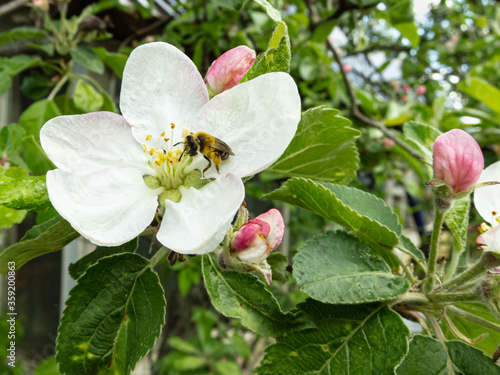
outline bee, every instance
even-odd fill
[[[179,159],[180,162],[184,153],[190,156],[195,156],[200,152],[208,162],[208,164],[202,172],[203,178],[205,172],[212,166],[212,159],[218,173],[220,173],[219,168],[221,161],[227,160],[229,156],[234,154],[229,146],[223,141],[205,132],[200,132],[194,133],[192,132],[186,136],[183,142],[178,142],[184,144],[184,149]]]

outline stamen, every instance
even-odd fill
[[[147,141],[151,140],[152,139],[152,135],[150,134],[148,134],[145,139]]]
[[[497,215],[497,212],[496,211],[492,211],[492,215],[495,216]]]
[[[165,136],[166,133],[167,132],[163,131],[160,136],[163,137]]]
[[[158,166],[162,165],[161,164],[161,161],[159,159],[155,159],[154,163]]]
[[[149,151],[149,154],[152,156],[156,151],[154,147],[151,147]]]
[[[173,123],[170,124],[172,131],[175,127],[175,124]]]
[[[147,146],[144,144],[142,144],[144,151],[145,154],[148,150],[147,151]]]
[[[167,143],[170,139],[171,138],[164,138],[164,141]],[[163,132],[163,134],[164,134],[164,133]]]

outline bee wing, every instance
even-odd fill
[[[215,137],[214,136],[215,141],[211,148],[215,150],[224,152],[230,155],[234,155],[234,154],[229,146],[223,141]]]

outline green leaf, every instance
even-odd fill
[[[13,28],[6,32],[0,33],[0,45],[11,42],[15,42],[20,40],[35,39],[39,39],[46,38],[48,35],[47,31],[35,27],[25,26]]]
[[[0,228],[10,228],[12,225],[21,223],[24,219],[27,213],[27,210],[17,210],[9,208],[3,205],[0,205]]]
[[[34,70],[32,71],[30,76],[24,78],[22,82],[21,89],[22,93],[27,97],[33,100],[40,100],[48,95],[51,87],[53,85],[50,79],[46,76],[41,74]]]
[[[474,347],[483,351],[490,356],[495,352],[500,341],[500,333],[484,327],[481,325],[453,315],[453,311],[449,311],[448,314],[456,328],[467,337],[471,339],[476,338],[485,333],[488,333],[488,336],[473,344]],[[486,320],[498,324],[498,319],[492,315],[487,306],[486,306],[481,303],[457,303],[456,306],[461,309]],[[441,325],[447,339],[457,339],[453,332],[445,325]]]
[[[46,175],[37,177],[30,176],[23,178],[15,179],[6,182],[0,183],[0,204],[13,209],[23,209],[40,211],[51,207],[51,204],[48,196],[46,184]]]
[[[290,177],[303,177],[323,181],[346,184],[354,178],[359,165],[359,156],[355,143],[357,138],[362,134],[358,131],[350,127],[351,122],[345,118],[338,116],[338,111],[321,107],[316,107],[303,113],[296,134],[282,156],[270,167],[271,171]]]
[[[397,375],[447,375],[447,354],[442,344],[438,341],[429,337],[419,335],[415,335],[410,344],[409,350],[408,354],[401,365],[397,368]],[[468,375],[491,375],[500,374],[500,367],[493,362],[491,358],[487,357],[483,352],[471,346],[459,341],[448,341],[447,346],[448,352],[455,372]]]
[[[397,246],[402,229],[396,214],[379,198],[355,188],[318,182],[301,178],[293,178],[288,180],[278,189],[262,197],[265,198],[274,199],[307,209],[325,218],[357,232],[373,242],[385,246],[392,247]]]
[[[0,96],[6,92],[10,89],[12,82],[12,78],[28,68],[38,65],[40,63],[40,59],[31,56],[25,55],[17,55],[10,58],[0,58]]]
[[[330,21],[321,23],[316,27],[311,35],[310,40],[313,42],[322,44],[326,42],[334,27],[337,23],[337,20],[332,20]]]
[[[295,332],[281,338],[277,338],[277,343],[267,348],[266,353],[261,365],[256,372],[261,375],[318,374],[324,375],[328,374],[333,375],[344,374],[355,375],[378,374],[393,374],[395,368],[401,361],[408,349],[407,338],[410,332],[397,313],[382,305],[374,304],[354,306],[346,305],[327,305],[308,299],[306,302],[298,305],[299,310],[307,313],[316,324],[316,328]]]
[[[86,112],[94,112],[100,110],[104,102],[103,96],[96,91],[93,87],[86,83],[81,80],[79,80],[76,85],[73,99],[76,106]]]
[[[178,351],[185,353],[192,354],[200,354],[200,350],[194,345],[189,342],[182,339],[181,337],[173,336],[168,339],[168,344],[173,348]]]
[[[101,110],[111,112],[118,113],[118,110],[113,99],[105,92],[102,92],[101,94],[103,98],[103,104]]]
[[[53,356],[46,359],[39,364],[33,372],[33,375],[60,375],[60,373],[58,370],[57,364],[56,360],[54,356]]]
[[[291,52],[291,46],[287,26],[283,21],[280,12],[273,7],[271,5],[267,0],[253,0],[262,7],[263,7],[268,15],[277,25],[269,42],[268,49],[264,52],[258,55],[254,63],[249,71],[245,75],[241,81],[242,83],[252,79],[262,74],[270,72],[277,72],[281,71],[286,72],[290,72]]]
[[[241,375],[242,373],[240,366],[235,362],[233,361],[229,361],[225,360],[227,361],[220,361],[216,362],[216,366],[217,372],[218,375]]]
[[[405,141],[421,154],[425,161],[432,164],[432,146],[435,140],[441,133],[440,131],[435,128],[431,126],[412,121],[408,121],[403,126],[403,132],[405,137]]]
[[[243,6],[246,1],[247,0],[213,0],[213,4],[223,7],[228,8],[239,11]]]
[[[108,369],[123,375],[129,374],[139,360],[153,347],[155,340],[159,337],[164,320],[166,303],[163,290],[157,274],[150,268],[148,260],[136,254],[124,253],[101,259],[98,263],[90,267],[79,279],[77,284],[71,291],[61,321],[56,349],[56,358],[62,373],[75,375],[84,374],[96,374]]]
[[[257,333],[267,336],[279,336],[301,327],[301,323],[292,313],[284,313],[273,295],[267,288],[265,284],[252,274],[221,270],[216,261],[210,254],[203,256],[202,269],[206,288],[214,306],[219,312],[226,316],[241,319],[243,325]]]
[[[55,168],[42,149],[39,142],[39,135],[41,127],[49,120],[62,114],[54,101],[45,99],[34,103],[23,112],[18,123],[25,129],[27,136],[24,146],[24,158],[32,173],[40,175],[44,174],[49,170]]]
[[[465,197],[455,201],[452,208],[446,213],[445,218],[445,222],[446,224],[453,234],[454,252],[460,252],[466,248],[467,244],[467,240],[469,217],[470,200],[470,196]]]
[[[94,48],[94,50],[102,61],[113,70],[118,77],[122,78],[124,69],[128,56],[123,54],[111,52],[108,51],[104,48],[98,47],[100,48]]]
[[[288,259],[283,253],[274,252],[270,254],[266,260],[271,268],[272,272],[272,279],[277,280],[281,282],[287,282],[289,278],[289,273],[287,270],[289,263]]]
[[[403,23],[399,23],[394,25],[397,30],[401,33],[401,35],[409,40],[412,46],[412,48],[417,48],[420,42],[420,36],[418,33],[418,27],[412,22],[405,22]]]
[[[500,114],[500,90],[486,81],[481,78],[477,77],[468,77],[468,78],[458,83],[457,87],[463,91],[477,100],[483,103],[498,114]]]
[[[104,247],[98,246],[95,250],[81,258],[77,262],[70,264],[68,270],[71,277],[76,280],[83,275],[86,269],[98,262],[101,258],[127,252],[135,252],[138,247],[138,237],[122,245],[115,247]]]
[[[294,258],[294,269],[293,274],[297,281],[300,288],[311,297],[322,302],[337,304],[357,304],[392,299],[407,292],[411,285],[406,279],[392,275],[389,267],[382,258],[372,253],[370,248],[353,236],[342,231],[338,231],[316,236],[300,248]]]
[[[427,259],[426,258],[422,251],[416,247],[410,239],[403,235],[402,236],[401,234],[399,243],[397,246],[398,249],[411,256],[415,261],[420,262],[424,261]]]
[[[410,342],[408,353],[404,360],[397,369],[397,375],[448,375],[447,366],[447,355],[442,343],[430,337],[419,335],[415,335]]]
[[[38,256],[58,250],[80,236],[71,226],[67,221],[59,217],[56,217],[40,225],[33,226],[19,242],[9,247],[0,253],[0,273],[3,274],[7,273],[7,263],[13,260],[16,264],[16,270],[28,261]]]
[[[77,46],[76,48],[70,51],[70,55],[74,60],[85,68],[93,72],[100,74],[104,74],[104,63],[100,60],[99,56],[95,51],[90,48],[82,46]]]
[[[16,124],[10,124],[3,127],[0,131],[0,152],[6,152],[13,151],[17,150],[22,143],[22,141],[26,133],[24,129],[20,125]]]

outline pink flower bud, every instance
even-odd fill
[[[49,6],[48,0],[32,0],[32,3],[34,7],[44,10],[48,10]]]
[[[408,97],[409,96],[405,95],[403,96],[402,96],[401,100],[406,103],[408,101]]]
[[[402,86],[403,91],[405,92],[409,92],[410,90],[410,86],[407,84],[406,84]]]
[[[417,95],[424,95],[426,92],[426,86],[422,85],[421,85],[417,87],[416,91]]]
[[[212,65],[207,73],[204,81],[212,95],[216,95],[237,85],[251,67],[256,57],[255,51],[245,46],[239,46],[226,52],[217,59]]]
[[[345,72],[345,73],[349,73],[352,72],[352,66],[348,64],[344,64],[343,67],[343,68]]]
[[[484,161],[481,149],[473,137],[464,131],[459,129],[454,129],[438,137],[433,144],[433,165],[434,177],[444,182],[451,188],[454,193],[465,191],[471,188],[478,180],[484,167]]]
[[[268,256],[281,242],[284,232],[284,222],[281,214],[277,209],[272,209],[267,212],[258,216],[257,218],[250,220],[241,226],[234,236],[232,243],[232,253],[241,260],[247,262],[258,264],[262,263]]]

